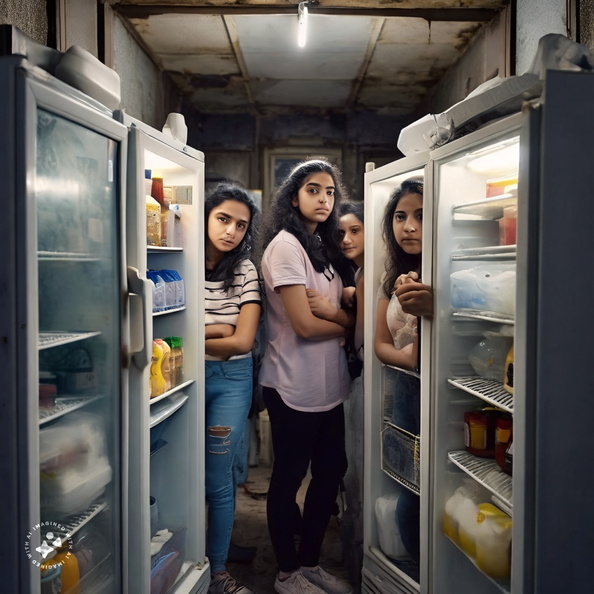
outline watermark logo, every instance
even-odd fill
[[[60,551],[72,551],[73,545],[70,535],[65,527],[58,522],[52,521],[45,521],[35,525],[27,534],[25,545],[25,552],[28,558],[35,566],[39,567],[46,561],[50,559],[54,556],[52,553]],[[34,545],[32,541],[37,542],[36,534],[38,533],[39,545]],[[55,561],[56,566],[62,562]]]

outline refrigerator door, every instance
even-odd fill
[[[129,129],[127,237],[128,264],[141,298],[132,300],[132,365],[130,375],[130,502],[129,528],[131,548],[128,592],[141,594],[166,590],[170,585],[184,592],[207,591],[210,581],[210,569],[205,550],[206,532],[204,478],[204,369],[204,227],[204,158],[203,154],[122,113],[116,115]],[[156,245],[146,200],[152,189],[151,176],[174,208],[168,210],[169,221],[162,220],[161,230],[168,229],[166,245]],[[158,386],[154,380],[159,348],[153,351],[153,339],[162,339],[179,353],[183,348],[183,362],[172,358],[167,386]],[[164,537],[168,539],[160,550],[157,542]],[[183,283],[181,295],[172,288]],[[175,280],[171,278],[171,270],[178,274]]]
[[[126,461],[127,375],[122,356],[126,351],[127,331],[123,248],[123,157],[126,153],[126,130],[104,107],[16,57],[0,58],[2,148],[0,170],[4,185],[6,210],[2,221],[3,287],[1,293],[4,326],[2,383],[7,389],[0,426],[3,477],[0,557],[8,571],[6,591],[35,593],[53,586],[60,578],[63,587],[76,586],[82,591],[121,592],[124,580],[126,534],[122,527],[126,498]]]
[[[402,372],[382,364],[374,353],[374,338],[376,322],[378,294],[384,269],[385,249],[381,230],[384,211],[391,194],[408,177],[425,175],[425,185],[430,181],[430,171],[426,166],[429,160],[429,153],[421,153],[365,173],[365,227],[377,231],[365,234],[365,313],[364,358],[365,427],[364,466],[364,552],[362,586],[364,592],[397,592],[414,593],[419,591],[427,565],[426,555],[422,552],[419,565],[412,561],[401,540],[396,523],[394,508],[395,502],[405,488],[421,496],[421,509],[425,504],[425,454],[420,444],[422,437],[403,434],[392,427],[390,421],[390,407],[394,374]],[[387,434],[400,438],[399,443],[407,453],[404,473],[394,466],[394,459],[385,449]],[[422,325],[421,334],[429,340],[429,326]],[[428,529],[421,517],[421,535]],[[421,420],[421,436],[426,430],[426,422]],[[424,420],[428,414],[422,407],[421,416]],[[421,552],[426,548],[421,536]]]
[[[434,173],[432,276],[435,298],[430,375],[425,396],[430,404],[433,430],[430,445],[430,557],[432,565],[428,577],[428,591],[459,594],[510,592],[512,518],[512,478],[496,463],[494,439],[500,418],[513,425],[514,440],[521,431],[513,416],[520,395],[513,381],[513,396],[504,386],[506,357],[514,343],[516,312],[516,238],[513,226],[518,215],[518,187],[520,148],[520,129],[524,116],[518,114],[471,134],[432,153]]]

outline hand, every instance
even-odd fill
[[[400,278],[402,281],[397,287],[394,292],[398,299],[402,308],[405,313],[417,316],[433,316],[433,295],[431,287],[413,279],[411,275],[419,276],[413,272],[406,275],[402,275],[396,280],[395,286]]]
[[[342,296],[341,301],[342,307],[349,309],[353,308],[355,304],[355,292],[356,288],[354,287],[344,287],[342,291]]]
[[[334,318],[338,310],[338,308],[331,303],[328,299],[324,297],[317,291],[313,289],[306,289],[308,301],[312,314],[320,319],[331,320]]]

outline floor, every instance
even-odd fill
[[[227,568],[230,574],[256,594],[273,594],[277,569],[275,556],[269,539],[266,518],[266,497],[271,471],[270,465],[261,463],[250,468],[247,482],[239,488],[236,501],[236,510],[233,540],[236,544],[243,546],[257,546],[257,553],[253,562],[248,564],[228,563]],[[333,516],[328,527],[322,551],[320,565],[335,576],[348,580],[342,557],[342,546],[340,536],[340,521],[337,516]],[[307,478],[298,495],[298,502],[302,504],[307,482]]]

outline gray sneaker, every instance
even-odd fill
[[[226,572],[222,572],[216,574],[211,577],[211,582],[208,590],[208,594],[254,594],[250,589],[240,584],[230,575]]]
[[[353,590],[352,586],[345,581],[334,576],[324,570],[319,566],[314,567],[301,567],[300,571],[307,580],[315,585],[320,589],[328,594],[352,594]]]
[[[296,571],[287,578],[283,580],[280,580],[278,574],[276,578],[274,587],[276,591],[281,594],[324,594],[324,591],[306,579],[300,571]]]

